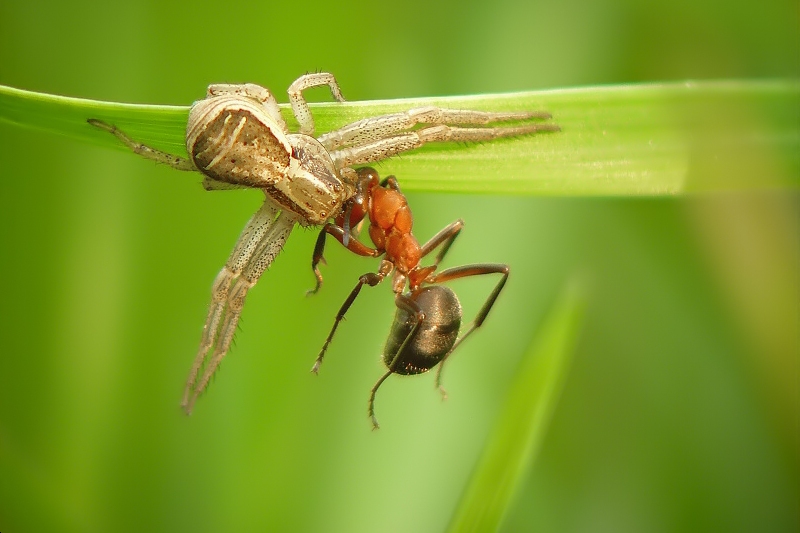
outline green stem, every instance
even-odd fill
[[[380,101],[312,104],[318,131],[324,132],[361,118],[427,105],[490,110],[549,110],[563,130],[559,133],[531,135],[465,147],[454,143],[427,147],[377,166],[383,174],[394,173],[402,177],[405,190],[586,196],[657,196],[742,189],[798,189],[800,181],[800,82],[779,81],[730,81],[673,83],[596,87],[504,94]],[[114,124],[138,141],[184,156],[183,139],[188,107],[121,104],[43,94],[0,86],[0,121],[56,133],[94,143],[122,148],[112,137],[85,124],[87,118],[97,118]],[[281,106],[291,127],[296,125],[287,106]]]

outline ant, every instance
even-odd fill
[[[364,285],[375,286],[392,273],[392,284],[397,310],[382,357],[388,371],[371,388],[368,411],[374,429],[379,428],[374,407],[377,390],[392,373],[407,375],[424,373],[439,364],[435,385],[446,399],[446,394],[441,385],[441,374],[444,363],[457,347],[476,329],[481,326],[507,281],[510,267],[504,264],[474,264],[455,267],[434,273],[465,224],[460,219],[448,225],[422,246],[412,234],[412,213],[393,175],[381,181],[375,169],[367,167],[357,170],[356,192],[346,203],[341,214],[321,229],[313,254],[312,267],[317,283],[309,293],[317,293],[323,281],[318,265],[324,261],[323,254],[327,235],[331,235],[351,252],[368,257],[384,256],[377,271],[363,274],[341,307],[311,371],[317,373],[337,328]],[[466,332],[459,337],[462,315],[460,301],[452,290],[440,284],[450,280],[486,274],[500,274],[501,278]],[[375,247],[371,248],[356,239],[356,227],[369,217],[369,235]],[[440,247],[432,265],[422,267],[419,262]]]

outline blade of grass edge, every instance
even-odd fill
[[[485,532],[498,530],[522,482],[531,468],[546,433],[570,365],[572,352],[581,327],[585,304],[585,287],[579,278],[575,277],[567,283],[531,343],[521,363],[498,419],[462,495],[447,531],[451,533]]]
[[[726,190],[800,188],[800,83],[796,80],[733,80],[623,85],[498,94],[358,102],[312,104],[318,132],[324,132],[365,117],[433,105],[454,108],[504,111],[513,110],[549,110],[563,130],[559,133],[530,135],[475,144],[446,143],[429,146],[389,160],[390,172],[402,177],[404,189],[419,191],[582,196],[658,196]],[[86,118],[97,118],[113,124],[138,141],[178,155],[185,155],[184,138],[188,107],[113,103],[51,95],[0,86],[0,122],[62,134],[93,144],[124,149],[113,137],[86,124]],[[291,129],[297,126],[287,105],[280,106]]]

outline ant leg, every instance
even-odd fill
[[[91,125],[114,135],[133,152],[145,158],[170,166],[176,170],[187,171],[196,171],[198,170],[192,161],[153,148],[133,140],[114,126],[97,119],[88,119],[87,122]]]
[[[330,89],[334,99],[339,102],[344,102],[345,100],[333,75],[329,73],[315,73],[305,75],[300,77],[289,86],[288,91],[293,113],[300,125],[300,133],[308,135],[313,135],[315,129],[314,120],[307,103],[301,92],[309,88],[327,85]]]
[[[463,220],[459,219],[446,227],[439,232],[424,244],[421,248],[421,257],[425,257],[440,245],[443,245],[435,259],[433,266],[437,266],[449,250],[454,241],[464,226]]]
[[[415,335],[420,325],[425,320],[425,314],[417,303],[407,296],[402,294],[397,294],[395,300],[396,307],[405,311],[414,323],[408,333],[387,365],[390,372],[395,372],[398,360],[408,344]]]
[[[375,384],[372,388],[371,391],[368,404],[368,415],[370,416],[373,428],[373,430],[379,429],[379,425],[377,421],[374,410],[375,397],[378,389],[385,380],[392,374],[391,369],[381,376],[381,377]]]
[[[532,119],[548,119],[552,116],[546,112],[491,112],[442,108],[429,106],[411,109],[407,111],[366,118],[352,123],[320,136],[318,140],[329,150],[333,150],[345,145],[362,145],[388,137],[398,132],[410,129],[419,124],[438,125],[484,125],[497,122]]]
[[[338,327],[339,323],[343,320],[345,315],[365,284],[373,287],[380,283],[392,270],[393,265],[390,261],[382,260],[378,273],[367,273],[361,276],[358,282],[350,294],[341,307],[336,317],[332,328],[324,343],[318,356],[316,359],[311,371],[316,374],[318,372],[326,351]]]
[[[490,294],[468,329],[454,344],[450,350],[442,359],[437,372],[435,386],[441,391],[444,400],[446,396],[446,392],[441,385],[441,375],[444,364],[447,359],[464,340],[484,322],[506,282],[509,275],[509,266],[504,264],[475,264],[450,268],[443,271],[425,282],[433,284],[466,277],[490,274],[502,274],[501,278]]]
[[[387,366],[388,370],[378,381],[371,390],[368,406],[368,412],[373,425],[373,430],[380,428],[374,413],[375,396],[379,387],[388,376],[395,372],[397,363],[406,346],[414,336],[425,316],[418,304],[405,295],[397,294],[395,301],[395,305],[399,308],[405,310],[413,320],[414,324]]]
[[[315,287],[306,291],[306,296],[309,296],[318,292],[321,287],[323,280],[321,273],[318,267],[319,263],[328,264],[324,258],[324,250],[326,239],[326,233],[325,229],[330,225],[326,224],[323,229],[319,234],[317,239],[312,257],[312,270],[316,279]]]
[[[342,228],[334,224],[328,223],[321,230],[317,240],[312,258],[312,269],[316,278],[316,287],[307,291],[307,295],[315,294],[321,287],[323,279],[318,267],[319,263],[326,263],[323,256],[327,233],[332,235],[350,251],[364,257],[377,257],[383,253],[382,251],[368,247],[356,239],[351,239],[345,244],[344,240],[348,235]]]
[[[267,199],[245,227],[230,257],[216,279],[212,291],[212,299],[204,328],[200,347],[187,380],[182,402],[182,406],[187,414],[191,413],[194,403],[207,386],[209,381],[230,347],[247,291],[253,286],[281,249],[294,225],[294,218],[283,214]],[[206,369],[198,383],[197,378],[204,365]],[[207,353],[215,347],[210,359]]]
[[[401,153],[415,149],[432,142],[469,142],[488,141],[505,137],[511,137],[540,132],[552,132],[561,130],[558,126],[553,124],[530,124],[518,126],[485,128],[464,128],[441,125],[432,126],[346,148],[342,148],[331,152],[331,156],[337,168],[341,168],[380,161]]]

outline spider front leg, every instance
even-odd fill
[[[230,347],[239,319],[246,295],[281,250],[295,223],[294,217],[280,212],[268,198],[245,227],[231,255],[213,284],[212,299],[204,328],[200,347],[190,372],[184,392],[182,406],[189,415],[197,399],[204,390]],[[204,366],[203,374],[198,382],[198,377]],[[214,347],[213,353],[209,358],[208,353]]]
[[[329,151],[347,144],[360,145],[390,136],[400,131],[408,130],[419,124],[436,125],[484,125],[497,122],[532,119],[550,119],[552,114],[545,112],[490,112],[469,110],[451,109],[430,106],[411,109],[407,111],[383,115],[362,119],[320,136],[318,139]]]
[[[308,135],[313,135],[315,130],[314,120],[307,103],[302,94],[305,89],[326,85],[330,87],[331,93],[334,99],[339,102],[344,102],[345,100],[333,75],[329,73],[315,73],[302,76],[296,80],[289,86],[288,91],[293,113],[300,125],[300,133]]]
[[[143,157],[169,166],[177,170],[186,171],[198,171],[196,167],[190,160],[170,154],[135,141],[114,126],[97,119],[88,119],[87,122],[91,125],[114,135],[133,152]]]
[[[407,151],[419,148],[430,142],[469,142],[490,141],[500,138],[517,136],[539,132],[552,132],[561,130],[556,124],[529,124],[517,126],[484,128],[465,128],[442,125],[431,126],[405,133],[384,138],[347,148],[339,149],[331,153],[331,157],[338,168],[377,162]]]

